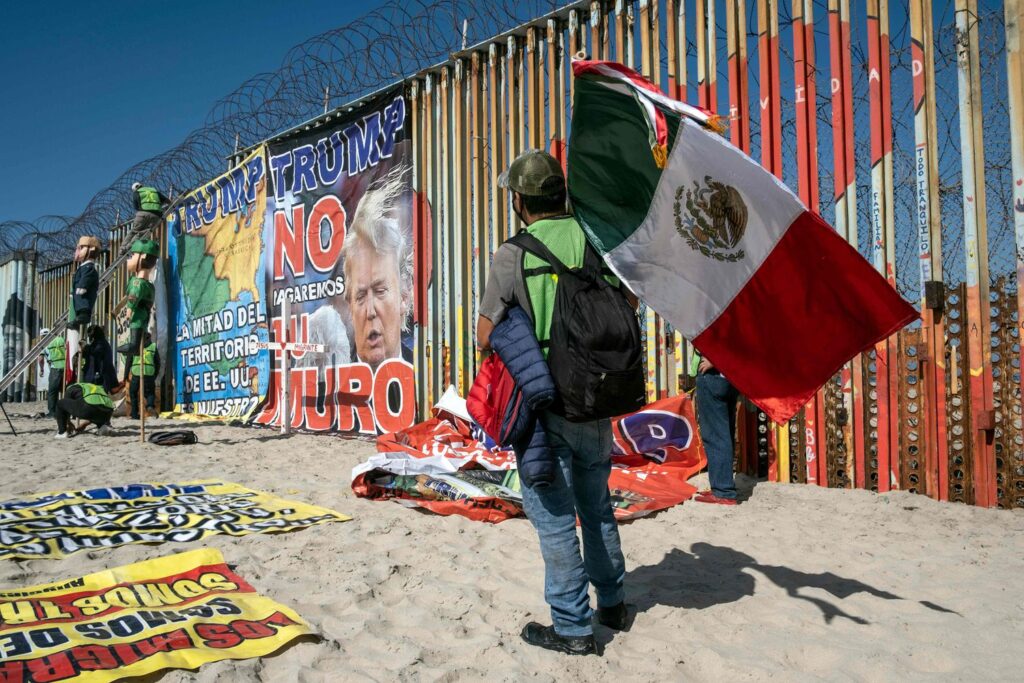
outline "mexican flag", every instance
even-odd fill
[[[572,67],[576,78],[568,158],[568,188],[577,218],[611,269],[650,307],[668,321],[741,391],[778,423],[790,419],[845,362],[916,318],[917,314],[869,264],[819,216],[808,210],[788,187],[717,133],[718,121],[708,112],[671,99],[635,72],[617,63],[575,60]]]

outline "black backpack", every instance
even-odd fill
[[[537,237],[523,231],[509,241],[549,263],[558,278],[550,334],[548,363],[559,397],[551,409],[573,422],[612,417],[635,411],[646,403],[646,392],[639,327],[636,314],[623,293],[603,278],[600,258],[586,240],[583,267],[569,270]]]
[[[194,431],[188,430],[170,430],[168,431],[159,431],[151,433],[149,437],[149,441],[154,444],[166,446],[179,445],[189,445],[198,443],[198,438]]]

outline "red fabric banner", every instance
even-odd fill
[[[410,428],[378,437],[378,455],[353,470],[352,490],[361,497],[390,499],[445,515],[457,514],[479,521],[497,523],[523,514],[514,453],[489,447],[477,438],[486,438],[475,425],[447,413],[442,413]],[[661,400],[612,421],[614,440],[609,486],[616,520],[634,519],[681,503],[691,497],[696,489],[686,481],[706,466],[706,457],[696,426],[692,402],[688,396],[681,395]]]

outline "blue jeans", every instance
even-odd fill
[[[588,593],[588,582],[595,587],[598,607],[610,607],[624,601],[625,562],[621,549],[619,534],[613,514],[608,486],[612,437],[610,421],[606,419],[582,423],[572,423],[557,415],[545,412],[540,416],[551,449],[558,457],[560,469],[554,482],[542,490],[523,485],[522,495],[525,512],[537,531],[545,567],[545,598],[550,606],[553,624],[557,633],[564,636],[584,636],[592,633],[592,611]],[[575,529],[578,514],[583,541],[583,556]]]
[[[725,377],[717,374],[700,373],[696,380],[696,406],[698,425],[707,455],[707,464],[711,489],[714,495],[722,498],[733,499],[737,498],[733,471],[736,408],[738,392]]]

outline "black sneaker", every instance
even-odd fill
[[[608,607],[599,607],[597,611],[598,622],[602,625],[614,630],[622,630],[626,628],[627,624],[627,609],[624,602],[621,602],[616,605]]]
[[[582,655],[597,654],[596,642],[592,634],[585,636],[563,636],[556,633],[553,626],[544,626],[535,622],[530,622],[522,630],[521,637],[528,644],[571,655]]]

